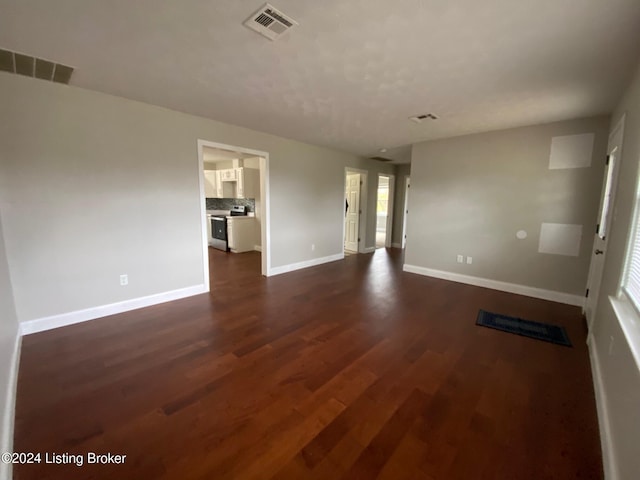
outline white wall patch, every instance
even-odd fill
[[[553,254],[571,256],[579,256],[582,233],[582,225],[547,223],[543,223],[541,227],[539,246],[539,253]]]
[[[549,169],[560,169],[581,168],[590,167],[591,163],[594,140],[594,133],[552,137],[549,164]]]

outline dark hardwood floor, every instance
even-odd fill
[[[372,255],[351,255],[344,260],[267,279],[260,276],[260,255],[255,253],[233,255],[211,250],[211,293],[25,337],[22,346],[15,429],[15,451],[81,454],[86,463],[87,452],[127,454],[124,465],[16,465],[15,479],[428,479],[594,479],[603,477],[597,420],[584,327],[579,308],[401,272],[401,251],[380,249]],[[476,326],[476,315],[482,309],[565,326],[575,347],[568,348]]]

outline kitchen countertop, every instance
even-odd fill
[[[207,210],[206,213],[207,215],[218,216],[229,216],[230,212],[229,210]]]

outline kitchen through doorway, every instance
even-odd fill
[[[201,210],[203,230],[203,241],[205,284],[209,286],[209,258],[210,254],[223,255],[240,255],[251,252],[260,252],[261,258],[260,264],[261,274],[267,276],[270,267],[267,235],[268,196],[266,191],[268,170],[268,153],[234,146],[198,140],[199,165],[201,178]],[[212,269],[211,275],[217,275]]]

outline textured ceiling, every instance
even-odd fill
[[[243,27],[242,22],[264,3],[258,0],[191,0],[180,2],[105,0],[0,0],[0,47],[75,66],[71,84],[171,108],[294,139],[364,155],[380,155],[379,149],[402,146],[423,140],[611,112],[640,55],[640,0],[634,0],[364,0],[273,0],[273,4],[301,24],[274,43]],[[434,112],[440,119],[417,124],[406,120],[411,115]]]

